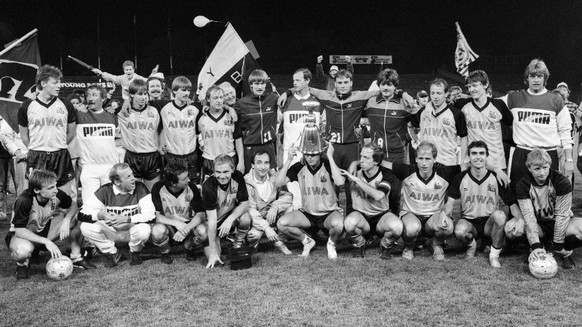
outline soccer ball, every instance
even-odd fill
[[[558,265],[554,257],[551,254],[541,255],[540,259],[530,261],[529,265],[529,269],[532,275],[537,278],[542,279],[546,279],[551,278],[555,276],[558,270]]]
[[[46,270],[48,277],[54,280],[63,280],[68,278],[72,274],[73,268],[73,264],[70,258],[63,256],[63,257],[50,259],[47,263]]]

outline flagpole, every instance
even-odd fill
[[[0,52],[0,56],[4,55],[5,53],[9,51],[15,47],[19,45],[28,38],[38,32],[38,31],[35,27],[35,29],[31,31],[22,37],[11,44],[3,50]]]

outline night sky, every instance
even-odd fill
[[[317,54],[370,54],[393,55],[394,67],[401,73],[433,73],[438,67],[453,70],[453,55],[456,43],[455,21],[459,22],[472,49],[481,56],[470,69],[482,68],[493,74],[522,74],[526,64],[534,57],[545,58],[551,73],[550,86],[564,80],[577,89],[582,63],[582,1],[353,1],[346,6],[339,1],[225,1],[221,0],[159,1],[53,1],[15,1],[0,11],[0,41],[3,45],[35,28],[39,28],[39,43],[42,62],[61,66],[61,58],[69,54],[96,66],[100,52],[102,70],[120,74],[123,60],[138,58],[137,72],[146,76],[155,64],[160,63],[160,71],[170,74],[170,34],[174,74],[196,75],[225,28],[220,24],[210,24],[201,29],[194,26],[191,20],[199,14],[211,19],[231,22],[244,41],[253,40],[261,56],[258,63],[271,74],[290,74],[299,67],[314,67]],[[65,75],[89,75],[88,71],[63,59],[62,67]],[[357,71],[374,73],[379,68],[356,66]],[[136,17],[136,26],[134,30],[134,13]]]

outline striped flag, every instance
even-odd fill
[[[37,41],[36,29],[26,36],[16,41],[12,48],[0,54],[0,116],[5,119],[14,131],[18,132],[17,112],[22,102],[34,97],[35,89],[35,79],[37,71],[41,64]]]
[[[455,53],[455,63],[457,70],[457,72],[466,77],[468,76],[468,68],[469,64],[475,61],[479,57],[470,47],[468,43],[461,30],[460,25],[456,21],[457,37],[457,45]]]
[[[259,67],[248,48],[230,23],[217,43],[210,55],[207,59],[198,76],[199,97],[203,99],[206,95],[206,91],[210,86],[227,81],[237,90],[238,96],[249,93],[248,82],[248,77],[252,71],[259,68]]]

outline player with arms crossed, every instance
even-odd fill
[[[345,182],[344,178],[333,160],[322,159],[321,148],[314,151],[307,149],[301,149],[303,159],[292,166],[293,156],[297,150],[294,146],[290,149],[287,161],[280,171],[275,182],[276,186],[280,187],[292,181],[298,181],[302,196],[302,208],[286,214],[278,220],[277,226],[281,232],[303,243],[303,251],[301,256],[308,256],[311,250],[315,245],[315,241],[303,231],[311,229],[317,232],[319,228],[330,233],[327,245],[328,258],[337,259],[337,253],[335,245],[342,235],[344,226],[343,222],[344,218],[339,209],[337,196],[334,189],[334,185],[340,186]],[[330,142],[327,152],[328,159],[333,156],[333,146]]]
[[[391,190],[391,183],[394,179],[393,173],[379,164],[384,160],[384,150],[374,143],[369,143],[363,146],[360,155],[360,169],[353,175],[344,170],[342,172],[352,184],[350,188],[354,210],[345,217],[344,226],[348,241],[355,247],[354,256],[365,257],[366,241],[363,235],[369,234],[370,232],[382,235],[381,246],[382,253],[381,258],[385,260],[392,258],[389,250],[401,235],[403,230],[402,221],[395,215],[389,211],[389,194]]]
[[[221,251],[220,238],[226,237],[234,228],[234,238],[233,247],[237,248],[241,247],[251,227],[252,219],[249,213],[249,204],[247,188],[245,183],[243,174],[239,171],[235,169],[234,159],[230,156],[226,154],[220,154],[214,161],[214,174],[207,179],[202,186],[203,207],[206,211],[207,223],[207,231],[209,246],[204,250],[208,260],[207,268],[213,268],[217,262],[223,263],[220,258]]]
[[[170,238],[177,242],[182,242],[186,252],[186,260],[191,261],[195,260],[194,248],[201,245],[207,240],[206,225],[202,224],[205,217],[200,193],[195,183],[189,179],[189,169],[178,163],[171,163],[164,168],[164,179],[154,184],[152,191],[152,200],[156,210],[156,222],[152,227],[152,242],[160,248],[162,262],[168,264],[174,262],[170,253]]]
[[[516,185],[516,195],[523,217],[512,218],[506,225],[507,236],[513,238],[523,236],[524,230],[531,249],[529,260],[536,260],[541,255],[546,253],[542,242],[548,243],[551,241],[551,248],[557,255],[563,259],[563,269],[574,269],[575,264],[571,256],[574,248],[582,246],[582,218],[571,218],[572,188],[569,179],[551,167],[553,158],[543,149],[535,148],[527,154],[526,165],[528,172]]]
[[[470,169],[455,176],[447,192],[448,200],[445,206],[445,213],[452,218],[455,200],[460,200],[461,210],[461,218],[455,222],[454,232],[457,239],[468,247],[466,254],[467,258],[474,258],[477,247],[476,238],[486,238],[492,240],[492,247],[489,254],[489,260],[492,267],[500,269],[499,255],[505,242],[505,234],[504,229],[507,219],[506,215],[499,207],[499,197],[508,206],[515,217],[521,217],[521,213],[514,197],[508,188],[501,185],[492,171],[487,170],[486,165],[489,154],[488,145],[483,141],[473,141],[468,147]]]
[[[40,245],[44,245],[54,259],[62,256],[61,251],[53,242],[59,239],[69,241],[71,246],[71,257],[74,267],[86,269],[95,267],[89,261],[85,261],[81,255],[80,243],[82,239],[78,223],[74,216],[77,211],[77,206],[68,195],[56,187],[57,177],[54,173],[44,170],[35,170],[30,174],[29,188],[19,195],[14,204],[14,217],[12,222],[15,227],[15,235],[11,238],[9,247],[11,252],[11,258],[17,262],[16,279],[29,279],[30,272],[29,259],[33,253]]]

